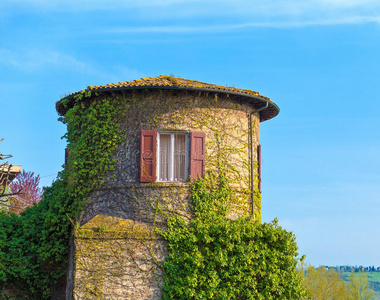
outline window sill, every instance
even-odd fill
[[[171,186],[169,187],[176,186],[187,186],[191,183],[189,182],[176,182],[172,181],[174,182],[166,181],[158,181],[156,182],[150,183],[156,186],[168,187]]]
[[[108,190],[129,189],[136,189],[134,188],[143,189],[153,189],[158,188],[156,189],[165,188],[181,188],[188,189],[190,186],[190,182],[150,182],[146,183],[142,182],[137,182],[139,183],[127,183],[123,185],[104,185],[93,190],[95,191]]]

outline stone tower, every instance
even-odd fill
[[[255,219],[260,219],[261,206],[260,187],[260,123],[276,116],[280,110],[270,99],[257,92],[162,75],[162,76],[87,88],[85,92],[91,91],[91,96],[84,101],[92,101],[92,97],[125,98],[130,103],[123,113],[120,125],[125,135],[114,156],[117,160],[115,170],[106,176],[104,185],[92,191],[78,219],[81,227],[76,231],[73,239],[67,288],[67,299],[89,299],[93,298],[112,299],[160,299],[161,293],[162,273],[158,265],[166,256],[165,242],[154,232],[153,226],[164,226],[166,213],[178,214],[190,220],[192,216],[192,207],[189,188],[190,182],[202,177],[208,172],[223,172],[227,174],[228,180],[239,196],[234,203],[230,203],[230,217],[235,218],[241,215],[253,215]],[[75,104],[74,97],[83,91],[66,96],[56,103],[57,111],[64,116]],[[157,206],[161,213],[157,214]]]

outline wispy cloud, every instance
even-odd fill
[[[32,49],[17,51],[6,49],[0,49],[0,64],[9,66],[17,69],[21,69],[27,72],[32,72],[52,67],[57,68],[57,67],[66,69],[71,68],[78,70],[88,67],[85,63],[78,60],[73,57],[56,51],[52,51],[37,49]]]
[[[125,16],[128,16],[128,23],[135,21],[140,25],[142,20],[148,26],[116,26],[112,28],[108,28],[107,33],[149,33],[184,34],[213,33],[235,31],[253,28],[291,28],[311,26],[322,26],[345,25],[373,23],[380,23],[380,0],[269,0],[265,1],[253,0],[151,0],[142,1],[122,0],[35,0],[2,0],[0,4],[0,12],[11,14],[16,11],[24,10],[31,14],[35,12],[62,12],[66,13],[89,12],[105,15],[115,12],[115,24],[126,24]],[[159,26],[151,26],[159,22]],[[123,12],[123,18],[119,12]]]
[[[64,1],[58,0],[2,0],[0,4],[0,11],[12,13],[17,5],[17,11],[24,10],[30,13],[37,12],[64,12],[73,13],[89,11],[109,17],[111,13],[116,24],[130,24],[135,21],[139,24],[144,23],[148,26],[115,26],[104,31],[108,33],[165,33],[170,34],[181,33],[185,34],[198,33],[212,33],[234,31],[258,27],[267,28],[290,28],[295,27],[345,25],[373,23],[380,23],[380,1],[374,0],[271,0],[264,1],[252,0],[151,0],[142,1],[122,0],[68,0]],[[124,16],[128,16],[127,22]]]
[[[156,26],[136,27],[130,26],[109,28],[102,31],[105,33],[163,33],[174,34],[178,33],[183,34],[191,34],[202,33],[206,34],[211,33],[219,33],[254,28],[290,28],[295,27],[318,26],[343,25],[371,23],[376,23],[380,24],[380,15],[375,17],[367,16],[356,16],[336,18],[332,18],[309,20],[305,20],[273,21],[253,22],[225,25],[215,25],[193,26],[179,26],[175,25],[169,26]]]
[[[107,65],[107,67],[103,67],[88,61],[83,61],[70,55],[53,50],[47,50],[39,48],[25,50],[15,49],[17,50],[1,49],[0,47],[0,65],[4,66],[7,68],[16,69],[18,72],[38,74],[43,72],[47,72],[57,74],[66,73],[64,74],[70,73],[78,75],[82,74],[95,81],[106,82],[120,81],[120,78],[127,80],[143,76],[144,74],[136,70],[124,66],[116,65]]]
[[[380,4],[378,0],[271,0],[264,1],[254,0],[149,0],[142,1],[122,0],[67,0],[63,1],[59,0],[2,0],[0,7],[23,7],[26,9],[33,8],[39,10],[85,11],[92,11],[123,10],[134,9],[138,11],[140,16],[146,15],[174,19],[186,16],[191,17],[208,16],[212,18],[219,16],[239,16],[250,17],[255,19],[264,17],[268,18],[281,16],[288,17],[299,17],[317,19],[324,15],[335,16],[343,15],[347,17],[372,16],[379,12]]]

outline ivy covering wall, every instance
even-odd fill
[[[272,223],[261,224],[250,217],[243,217],[233,220],[227,217],[229,210],[228,204],[234,196],[234,190],[229,187],[226,177],[222,172],[218,174],[209,174],[204,179],[194,183],[191,188],[195,217],[188,225],[182,217],[172,216],[168,218],[168,230],[158,230],[168,243],[168,255],[163,265],[164,274],[163,299],[267,299],[301,299],[308,296],[302,285],[296,269],[298,262],[296,258],[298,254],[294,235],[281,228],[275,219]]]
[[[92,101],[82,101],[84,97],[90,97],[91,93],[76,95],[76,105],[66,113],[65,117],[59,119],[68,126],[66,137],[70,154],[68,167],[65,167],[51,187],[45,188],[42,201],[18,215],[4,213],[0,213],[0,288],[4,294],[20,299],[24,297],[28,299],[46,299],[50,296],[52,288],[61,277],[66,275],[67,269],[69,241],[73,225],[90,191],[103,183],[102,178],[113,168],[114,164],[112,157],[121,138],[118,119],[123,108],[122,103],[109,99],[97,98]]]
[[[229,154],[222,151],[213,151],[212,155],[216,160],[210,161],[215,171],[207,173],[205,178],[189,185],[191,192],[191,207],[194,218],[190,220],[177,214],[172,214],[154,199],[150,201],[152,210],[164,221],[164,226],[155,227],[156,232],[167,242],[167,256],[165,262],[157,262],[157,267],[163,270],[162,299],[301,299],[305,294],[296,271],[297,259],[297,248],[294,235],[282,229],[275,221],[270,224],[262,224],[247,215],[232,219],[227,217],[230,213],[231,205],[249,197],[248,182],[243,193],[233,187],[239,182],[230,182],[235,179],[242,181],[237,171],[237,178],[226,172],[225,161]],[[52,186],[45,189],[42,201],[19,215],[0,213],[0,284],[4,297],[35,299],[48,299],[58,280],[66,275],[69,250],[69,241],[79,215],[93,191],[99,189],[109,177],[116,165],[115,155],[118,147],[125,138],[125,129],[121,124],[125,112],[140,100],[136,98],[129,98],[122,94],[93,95],[88,91],[75,96],[75,103],[60,120],[67,125],[66,138],[68,142],[69,161]],[[218,143],[218,132],[214,132],[213,143]],[[104,236],[108,228],[98,227]],[[182,114],[172,114],[172,121]],[[201,122],[210,122],[208,118],[202,117]],[[97,291],[97,297],[101,297],[102,291]],[[238,158],[240,153],[234,153]]]

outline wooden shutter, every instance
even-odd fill
[[[157,132],[153,130],[141,130],[140,165],[140,182],[156,182],[156,159],[157,137]]]
[[[196,179],[204,177],[205,169],[205,134],[202,132],[190,132],[190,179],[192,182]]]
[[[258,169],[258,187],[260,194],[261,192],[261,145],[258,145],[257,148],[257,153]]]
[[[65,148],[65,166],[67,166],[68,162],[68,160],[69,152],[67,148]]]

